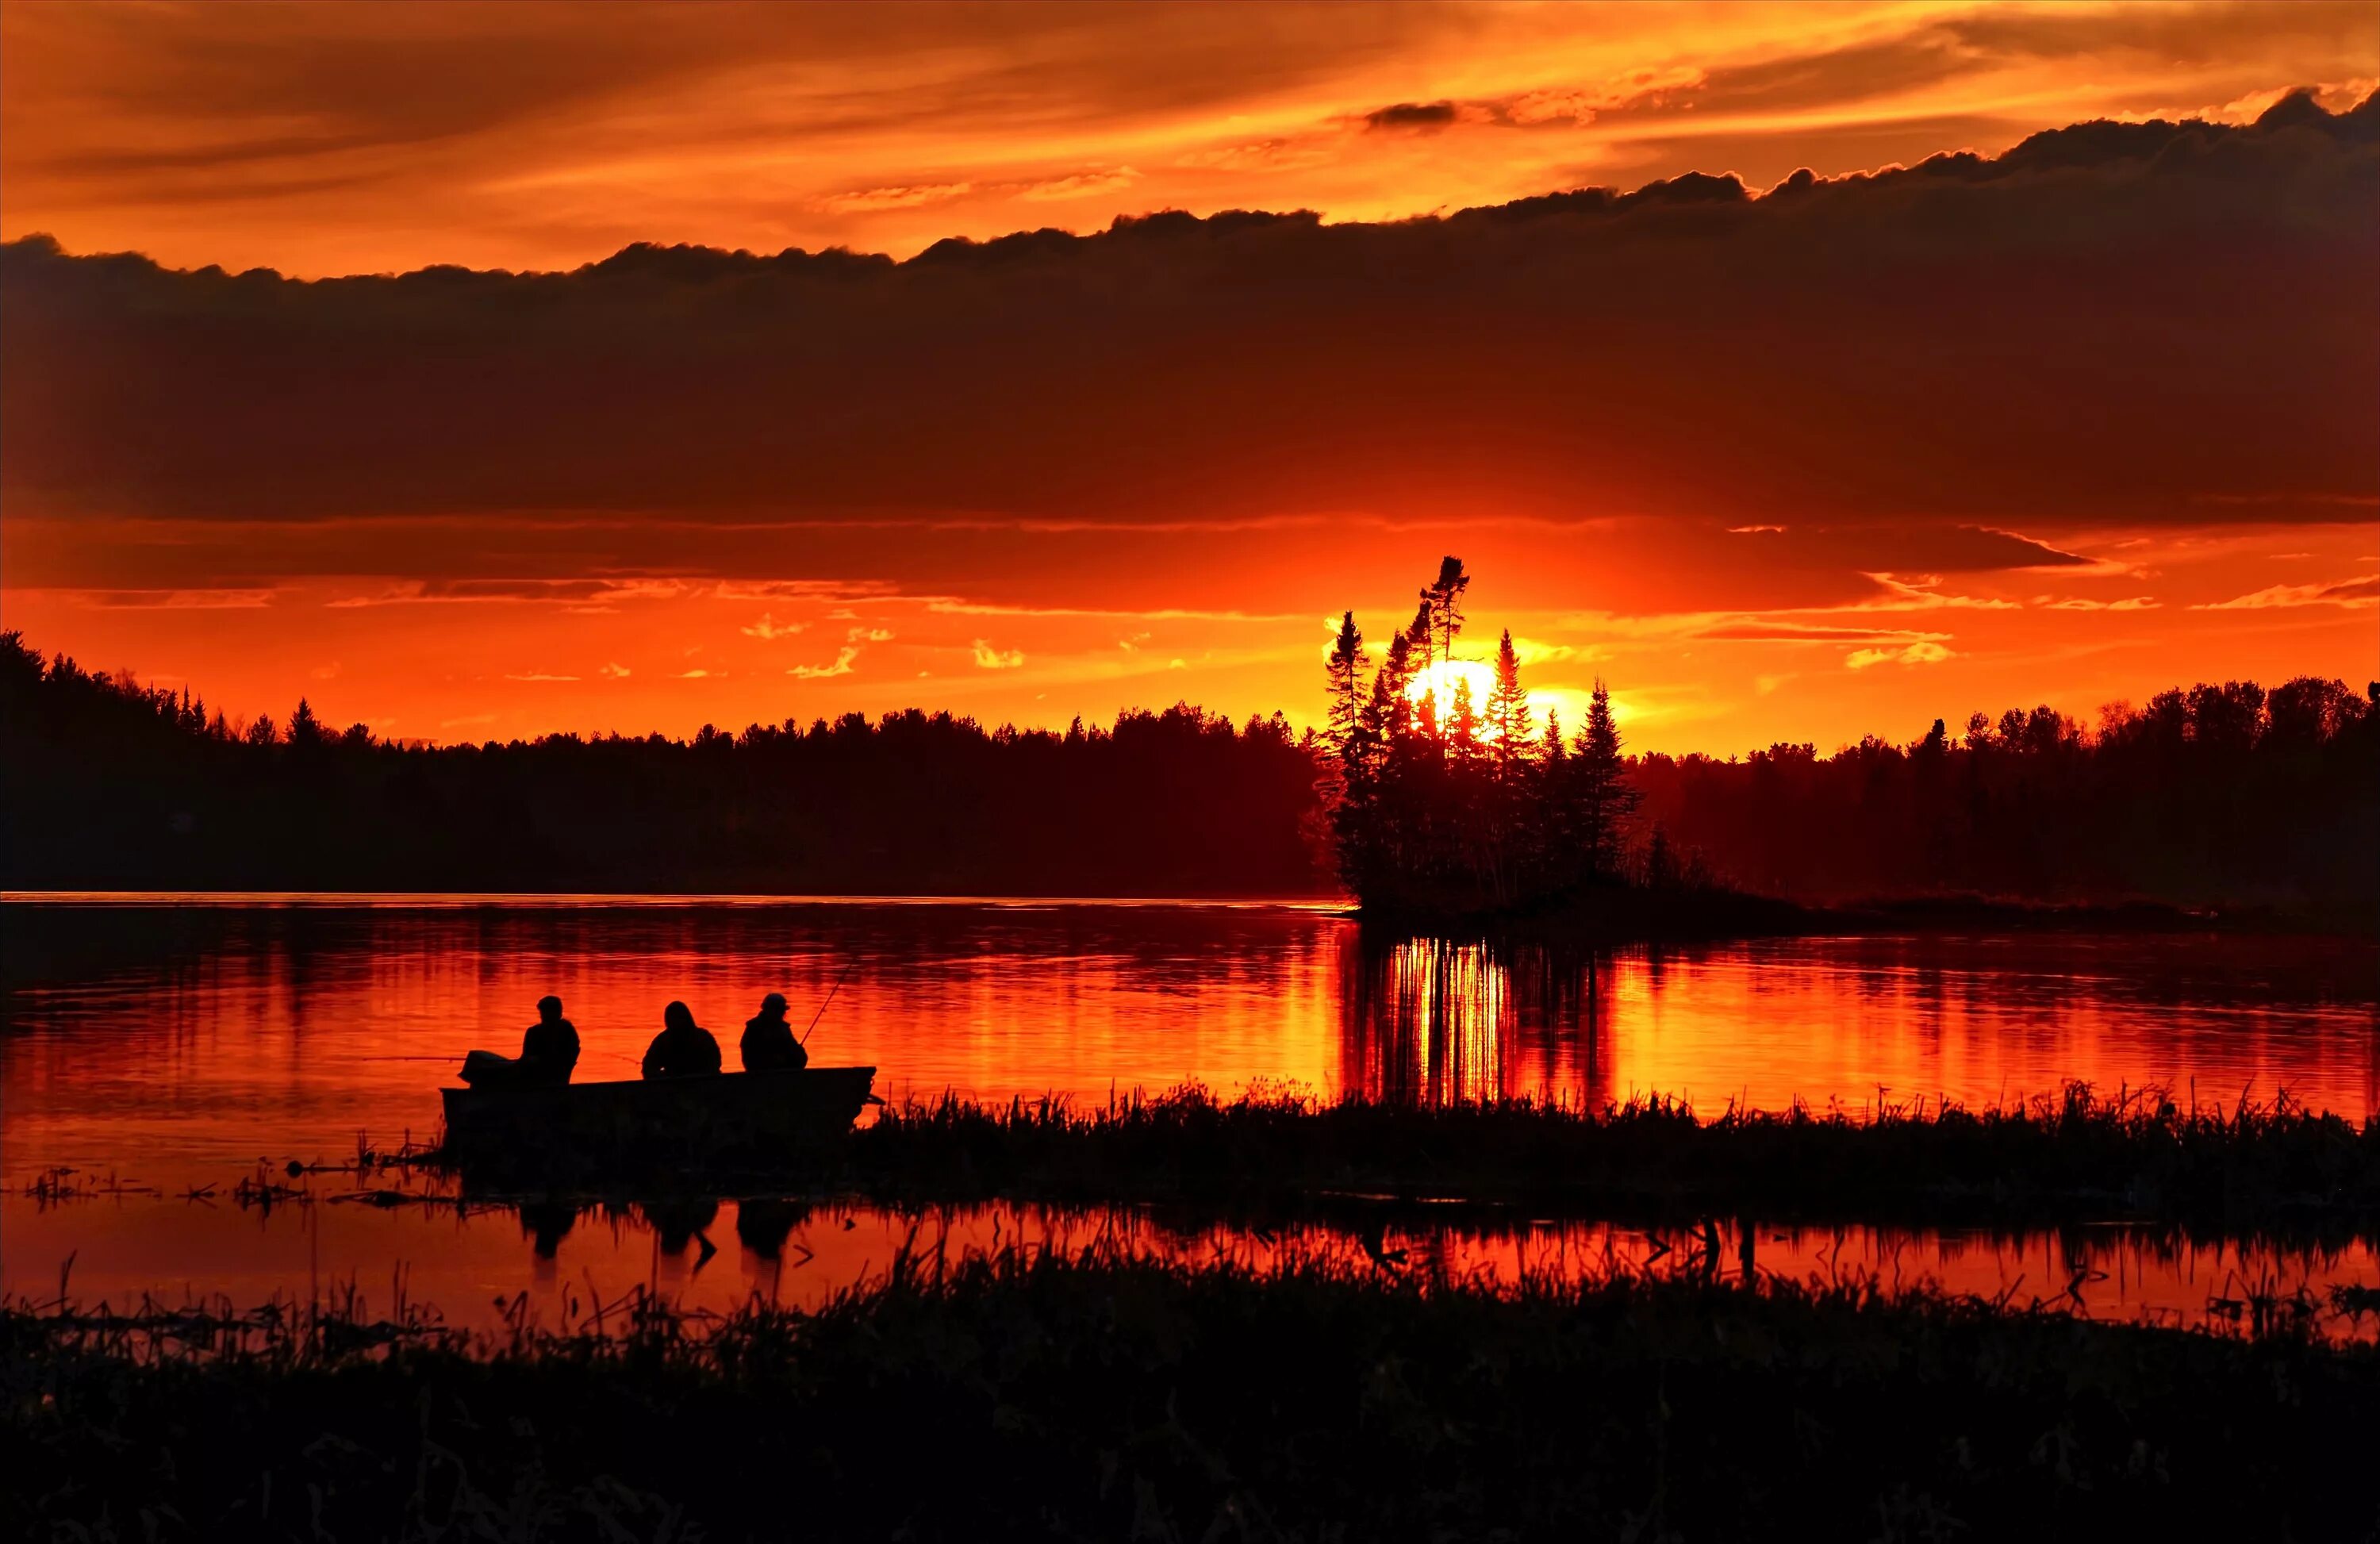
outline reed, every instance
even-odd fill
[[[1696,1270],[1488,1283],[1377,1271],[1328,1257],[1184,1267],[1097,1246],[949,1257],[915,1250],[811,1313],[756,1304],[719,1319],[680,1315],[644,1294],[557,1327],[518,1314],[507,1332],[476,1342],[407,1319],[324,1332],[303,1314],[106,1315],[56,1302],[0,1311],[6,1525],[23,1536],[602,1538],[1151,1537],[1321,1538],[1944,1537],[2360,1536],[2375,1521],[2364,1446],[2380,1419],[2380,1353],[2325,1343],[2286,1311],[2234,1333],[2116,1326],[1867,1281],[1736,1283]]]
[[[999,1197],[1292,1208],[1335,1197],[1499,1203],[1604,1215],[1750,1213],[1770,1218],[1914,1223],[2061,1222],[2118,1217],[2181,1222],[2228,1234],[2304,1231],[2369,1237],[2380,1222],[2380,1119],[2359,1124],[2307,1111],[2288,1100],[2186,1108],[2156,1090],[2104,1095],[2077,1083],[2059,1095],[1973,1111],[1953,1103],[1881,1100],[1866,1110],[1727,1110],[1706,1120],[1682,1100],[1650,1096],[1594,1109],[1519,1100],[1424,1108],[1264,1093],[1224,1101],[1194,1086],[1156,1098],[1122,1097],[1087,1107],[1058,1098],[986,1105],[948,1098],[895,1106],[850,1140],[845,1178],[880,1197],[949,1199]]]

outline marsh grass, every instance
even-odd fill
[[[1196,1087],[1086,1106],[1057,1098],[984,1106],[950,1097],[896,1106],[850,1138],[846,1173],[853,1185],[876,1196],[1211,1203],[1288,1208],[1348,1196],[1407,1202],[1445,1198],[1604,1215],[1734,1213],[1898,1223],[2038,1223],[2120,1219],[2177,1222],[2213,1234],[2291,1234],[2371,1238],[2380,1222],[2380,1123],[2313,1113],[2288,1100],[2186,1108],[2157,1090],[2102,1094],[2077,1083],[2058,1095],[1975,1111],[1953,1103],[1881,1100],[1866,1110],[1727,1110],[1706,1120],[1683,1100],[1647,1096],[1594,1110],[1521,1100],[1423,1108],[1261,1093],[1223,1102]]]
[[[805,1312],[754,1302],[730,1316],[681,1316],[645,1294],[560,1327],[516,1316],[504,1331],[471,1338],[405,1319],[322,1331],[322,1315],[106,1316],[55,1301],[0,1312],[10,1527],[24,1536],[397,1538],[1367,1538],[2138,1536],[2355,1537],[2380,1518],[2363,1470],[2380,1411],[2380,1363],[2370,1347],[2328,1345],[2289,1313],[2232,1331],[2100,1325],[1997,1302],[1856,1281],[1739,1283],[1697,1268],[1501,1283],[1387,1272],[1318,1255],[1269,1265],[1162,1263],[1097,1244],[1075,1250],[903,1251],[884,1272]]]

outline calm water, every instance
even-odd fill
[[[586,1045],[581,1077],[629,1076],[668,1000],[681,997],[729,1046],[763,991],[784,991],[801,1021],[849,969],[811,1044],[820,1063],[878,1065],[880,1093],[1108,1096],[1110,1089],[1269,1086],[1408,1100],[1527,1093],[1592,1103],[1648,1091],[1689,1096],[1702,1108],[1948,1097],[1976,1104],[2055,1090],[2065,1080],[2173,1087],[2184,1099],[2290,1096],[2359,1119],[2380,1103],[2380,954],[2337,941],[2189,936],[1820,939],[1609,953],[1589,959],[1429,944],[1368,949],[1353,925],[1318,907],[1202,905],[468,901],[161,904],[9,902],[0,950],[0,1286],[47,1295],[70,1253],[78,1295],[191,1289],[249,1299],[350,1280],[382,1304],[403,1271],[412,1296],[472,1319],[500,1295],[533,1292],[548,1314],[647,1282],[718,1307],[757,1290],[795,1297],[844,1284],[917,1230],[962,1243],[1111,1233],[1148,1248],[1262,1253],[1274,1244],[1123,1213],[1087,1217],[1000,1208],[913,1217],[825,1208],[800,1217],[727,1201],[707,1221],[589,1212],[567,1219],[335,1202],[336,1176],[310,1179],[310,1203],[243,1209],[228,1192],[261,1161],[331,1158],[435,1128],[438,1088],[470,1047],[515,1048],[540,994],[561,993]],[[1843,1266],[2054,1297],[2072,1283],[2093,1311],[2195,1311],[2242,1284],[2374,1280],[2367,1251],[2319,1258],[2191,1247],[2122,1230],[2018,1238],[1755,1231],[1757,1268],[1796,1274]],[[1651,1251],[1642,1235],[1597,1226],[1519,1224],[1415,1232],[1405,1246],[1463,1269],[1502,1270]],[[85,1190],[114,1177],[117,1191],[45,1203],[28,1190],[60,1166]],[[1326,1229],[1295,1246],[1355,1248]]]

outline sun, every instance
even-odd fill
[[[1458,684],[1467,683],[1475,712],[1483,713],[1495,684],[1494,671],[1485,663],[1457,659],[1438,661],[1415,674],[1407,687],[1408,698],[1417,708],[1426,700],[1433,700],[1439,722],[1444,723],[1452,713]]]

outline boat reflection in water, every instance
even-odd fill
[[[105,1211],[129,1229],[187,1236],[197,1222],[217,1242],[237,1244],[239,1260],[194,1283],[194,1291],[248,1306],[356,1287],[368,1312],[399,1260],[403,1296],[460,1327],[498,1331],[526,1316],[551,1328],[584,1322],[593,1307],[647,1290],[683,1311],[726,1313],[753,1298],[812,1307],[885,1272],[897,1257],[957,1258],[968,1251],[1105,1248],[1196,1267],[1225,1261],[1257,1270],[1313,1258],[1428,1282],[1591,1281],[1616,1271],[1682,1272],[1716,1281],[1874,1282],[1888,1289],[1934,1283],[1949,1291],[2122,1320],[2223,1325],[2301,1302],[2325,1333],[2372,1339],[2380,1322],[2338,1312],[2332,1288],[2380,1288],[2380,1265],[2367,1238],[2324,1244],[2195,1239],[2171,1229],[2131,1225],[2010,1232],[1791,1225],[1756,1219],[1710,1218],[1670,1227],[1520,1216],[1507,1211],[1341,1201],[1299,1225],[1270,1219],[1261,1227],[1136,1207],[1062,1208],[1014,1203],[905,1209],[830,1198],[685,1194],[629,1199],[469,1200],[425,1187],[404,1206],[346,1204],[337,1185],[309,1183],[307,1199],[261,1211],[196,1212],[177,1198],[118,1198],[67,1203],[63,1210]],[[143,1252],[105,1246],[123,1234],[108,1228],[94,1256],[76,1260],[69,1286],[79,1299],[127,1307],[161,1286]]]

